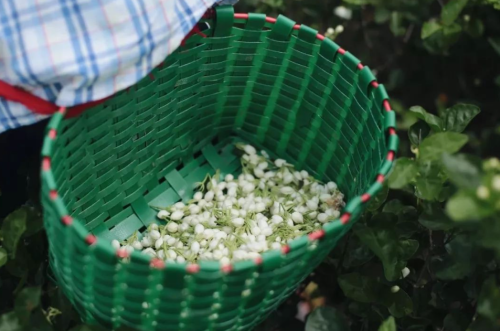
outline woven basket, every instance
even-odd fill
[[[86,322],[114,328],[124,325],[143,330],[249,330],[267,317],[326,256],[357,218],[370,198],[380,190],[385,176],[391,168],[398,143],[394,128],[395,116],[389,105],[384,87],[378,84],[369,69],[351,54],[309,27],[298,25],[284,16],[273,19],[260,14],[234,14],[232,7],[219,7],[214,18],[205,18],[210,27],[203,35],[194,35],[149,76],[136,85],[73,119],[65,119],[65,109],[54,115],[49,124],[42,152],[43,158],[42,172],[44,216],[50,247],[50,264],[59,284]],[[245,141],[268,151],[271,156],[283,158],[323,181],[334,180],[346,195],[348,203],[340,218],[325,225],[322,230],[295,240],[281,250],[265,252],[259,260],[238,262],[224,268],[216,261],[201,262],[197,265],[164,262],[134,251],[130,256],[123,250],[114,250],[109,242],[113,239],[123,240],[157,220],[152,206],[167,206],[191,199],[196,182],[220,168],[221,173],[237,174],[241,165],[233,149],[236,141]]]

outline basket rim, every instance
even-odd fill
[[[134,260],[149,263],[150,267],[156,269],[165,269],[166,265],[165,261],[136,251],[129,253],[123,248],[117,250],[112,247],[110,240],[98,240],[96,236],[86,229],[82,222],[71,217],[67,211],[66,205],[63,200],[58,194],[51,167],[51,154],[53,145],[58,136],[57,131],[63,119],[73,117],[70,109],[66,107],[60,107],[50,120],[42,147],[41,180],[48,186],[48,201],[54,208],[62,224],[68,227],[74,227],[78,238],[94,249],[100,250],[102,254],[115,256],[121,259],[133,257],[129,262],[134,264]],[[362,206],[367,204],[381,189],[386,177],[393,167],[397,150],[398,140],[395,125],[395,112],[391,108],[388,97],[382,84],[378,83],[374,75],[370,85],[373,89],[383,89],[382,108],[385,112],[386,120],[385,129],[387,134],[386,144],[388,151],[386,159],[379,168],[376,178],[364,193],[349,200],[340,217],[323,225],[323,229],[302,236],[281,247],[281,254],[285,255],[289,253],[294,242],[303,240],[314,241],[321,240],[329,230],[346,225],[361,212]],[[235,266],[239,271],[261,264],[266,258],[266,253],[278,251],[272,249],[265,252],[251,263],[247,260],[234,262],[228,265],[222,265],[219,261],[215,261],[222,272],[227,273],[233,271]],[[205,270],[213,271],[213,269],[205,267],[203,263],[195,264],[175,262],[170,262],[168,266],[174,266],[179,269],[183,269],[190,274]],[[345,55],[346,51],[320,33],[316,33],[316,41],[322,42],[326,39],[337,47],[336,54]],[[249,13],[234,13],[234,23],[242,23],[249,19]],[[268,25],[272,26],[278,19],[266,16],[265,20]],[[357,59],[358,63],[356,68],[358,70],[368,69]],[[212,18],[213,10],[208,12],[203,18]],[[303,25],[295,24],[292,30],[300,30]]]

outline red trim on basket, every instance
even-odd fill
[[[319,39],[321,41],[323,41],[325,38],[325,36],[320,34],[316,34],[318,35],[316,36],[318,40]]]
[[[123,248],[121,248],[116,251],[116,256],[120,258],[126,258],[130,256],[129,252],[125,249]]]
[[[340,218],[340,220],[342,224],[346,224],[349,220],[351,215],[348,213],[344,213]]]
[[[378,88],[379,86],[378,82],[374,80],[374,81],[371,82],[372,87],[374,88]]]
[[[361,63],[360,62],[357,66],[358,69],[361,70],[364,68],[363,64]]]
[[[393,151],[389,151],[388,155],[387,156],[387,160],[392,161],[394,160],[395,152]]]
[[[57,131],[54,129],[50,129],[48,133],[48,137],[53,140],[54,139],[55,139],[57,135]]]
[[[274,24],[275,22],[276,24],[277,19],[272,17],[267,17],[267,15],[265,19],[266,21],[266,22]]]
[[[361,200],[363,203],[367,202],[370,198],[370,194],[366,193],[361,196]]]
[[[53,190],[50,190],[49,195],[50,199],[53,200],[57,199],[58,195],[57,191],[55,189],[51,189]]]
[[[389,104],[388,100],[384,100],[383,103],[383,107],[384,105],[385,110],[389,112],[392,111],[390,104]]]
[[[290,247],[289,245],[286,245],[282,246],[281,250],[282,254],[286,254],[285,255],[289,253],[290,251]]]
[[[383,183],[385,178],[384,175],[380,174],[379,174],[376,179],[377,182],[379,183]]]
[[[247,19],[249,18],[249,14],[245,13],[235,13],[234,16],[235,19]]]
[[[45,171],[49,171],[51,167],[51,162],[49,157],[44,157],[42,161],[42,170]]]
[[[395,135],[396,133],[395,129],[391,127],[392,128],[388,128],[390,129],[388,130],[390,135]]]
[[[153,268],[157,269],[161,269],[165,268],[165,262],[162,260],[158,258],[153,258],[151,261],[150,266]]]
[[[85,239],[86,243],[89,245],[94,245],[97,240],[96,236],[92,235],[94,234],[89,234]]]
[[[72,224],[73,220],[74,219],[70,216],[68,215],[61,217],[61,221],[64,225],[68,226]]]
[[[294,30],[299,30],[301,27],[301,25],[299,24],[295,24],[293,27]]]
[[[258,257],[254,259],[254,262],[257,266],[258,265],[262,264],[263,260],[261,256],[258,256]]]
[[[233,270],[233,266],[230,264],[226,264],[221,267],[221,271],[225,273],[229,273]]]
[[[320,239],[325,236],[325,231],[323,230],[318,230],[313,232],[308,235],[309,240],[316,240]]]
[[[342,48],[340,48],[336,51],[339,53],[343,55],[347,52]]]
[[[191,264],[186,267],[186,271],[191,274],[193,274],[199,272],[200,268],[201,267],[197,264]]]

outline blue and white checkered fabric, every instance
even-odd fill
[[[174,51],[207,9],[216,4],[235,4],[236,0],[33,0],[0,0],[0,79],[12,85],[21,87],[40,97],[62,106],[71,106],[105,98],[136,83],[145,76],[169,54]],[[9,102],[0,97],[0,132],[37,122],[45,117],[33,113],[20,104]]]

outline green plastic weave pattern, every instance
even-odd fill
[[[234,14],[232,7],[218,7],[215,18],[206,19],[211,28],[191,38],[140,83],[73,119],[65,119],[65,109],[54,115],[48,126],[43,148],[42,191],[45,224],[50,244],[50,264],[59,284],[85,321],[111,328],[127,325],[141,330],[182,331],[209,330],[249,330],[275,309],[324,258],[357,219],[367,201],[381,189],[384,176],[390,171],[398,143],[394,128],[395,118],[383,86],[378,84],[368,68],[352,55],[307,26],[299,25],[283,16],[273,19],[261,14]],[[322,230],[295,240],[281,250],[268,251],[255,261],[245,261],[222,267],[217,261],[201,262],[197,265],[164,262],[140,253],[112,249],[111,239],[123,240],[157,220],[152,206],[166,206],[191,199],[196,182],[220,168],[222,174],[239,172],[241,166],[233,148],[236,141],[245,141],[287,160],[321,180],[335,180],[346,195],[348,203],[341,217],[325,225]]]

